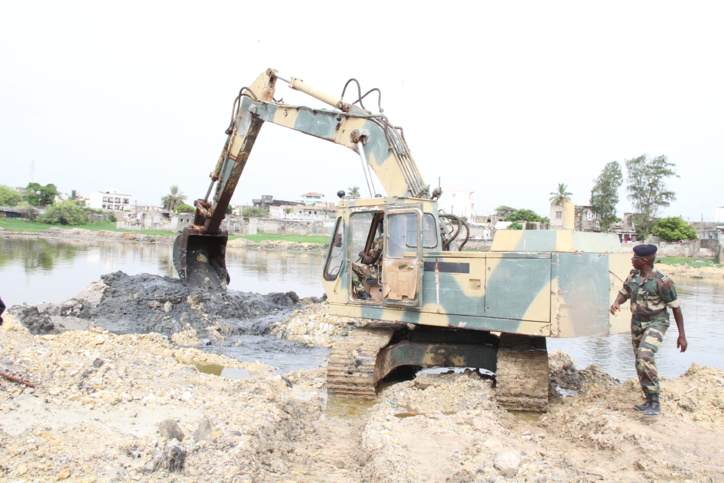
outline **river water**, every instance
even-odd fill
[[[111,241],[72,241],[25,236],[0,238],[0,296],[8,307],[24,303],[35,305],[45,302],[58,302],[77,294],[102,275],[120,270],[130,275],[145,273],[175,277],[170,243],[161,245]],[[680,354],[676,348],[677,330],[673,320],[657,358],[661,376],[669,378],[681,375],[693,362],[724,369],[724,357],[720,356],[721,341],[724,337],[724,285],[698,280],[676,284],[684,313],[689,350]],[[230,248],[227,252],[227,267],[231,276],[230,289],[247,292],[265,293],[295,291],[300,297],[321,296],[323,292],[320,281],[323,255],[303,253],[269,252]],[[627,333],[611,337],[566,339],[548,339],[549,352],[558,349],[568,352],[580,369],[592,364],[600,366],[611,375],[621,380],[635,377],[630,337]]]

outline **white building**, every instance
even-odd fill
[[[283,206],[269,206],[269,217],[274,219],[287,220],[319,220],[334,219],[336,215],[336,207],[332,206],[326,206],[287,205]]]
[[[89,195],[88,202],[88,207],[95,209],[100,209],[116,211],[131,211],[133,206],[131,195],[123,194],[119,193],[118,190],[110,190],[103,192],[94,192]]]
[[[472,198],[474,191],[462,190],[452,190],[448,192],[444,191],[439,201],[439,205],[445,213],[455,215],[459,217],[463,217],[468,220],[473,221],[475,218],[474,202]]]
[[[308,205],[314,205],[319,204],[325,202],[325,195],[321,193],[314,192],[310,192],[301,195],[301,200],[298,201]]]

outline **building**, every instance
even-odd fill
[[[109,190],[104,192],[94,192],[89,195],[88,200],[88,207],[95,209],[99,209],[115,211],[133,211],[132,195],[118,193],[118,190]]]
[[[289,206],[273,206],[269,208],[269,217],[274,219],[293,220],[317,220],[334,219],[336,216],[336,207],[305,205],[291,205]]]
[[[452,190],[448,192],[444,192],[438,202],[439,206],[445,213],[454,215],[465,219],[471,221],[475,220],[475,213],[474,202],[472,196],[475,191],[461,190]]]
[[[320,193],[312,192],[301,194],[301,198],[300,202],[307,205],[315,205],[326,202],[324,194]]]
[[[300,202],[289,201],[283,200],[275,200],[273,195],[262,195],[260,199],[252,199],[252,203],[254,207],[258,207],[263,209],[268,210],[273,206],[279,207],[280,206],[289,206],[304,205]]]

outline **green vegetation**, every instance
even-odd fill
[[[192,206],[185,204],[179,204],[174,210],[174,212],[179,213],[195,213],[196,209]]]
[[[172,185],[168,194],[161,199],[163,208],[169,211],[173,211],[177,207],[184,204],[186,197],[179,189],[177,185]]]
[[[680,217],[670,217],[657,220],[653,229],[652,234],[664,240],[670,241],[693,240],[698,239],[697,230]]]
[[[60,193],[54,184],[48,184],[42,187],[39,183],[30,182],[27,187],[27,192],[26,199],[29,204],[33,206],[40,207],[50,206],[54,203],[55,199]]]
[[[566,202],[570,202],[572,193],[567,191],[568,188],[566,184],[562,183],[558,183],[557,191],[550,193],[551,197],[549,199],[552,204],[558,205],[562,205],[564,201]]]
[[[724,264],[716,263],[709,259],[694,258],[684,257],[664,257],[660,258],[657,258],[657,263],[675,266],[709,267],[715,267],[724,268]]]
[[[674,170],[675,164],[668,161],[665,155],[650,159],[645,154],[636,158],[630,159],[625,161],[628,172],[627,183],[628,197],[636,213],[634,220],[638,236],[642,239],[651,234],[655,224],[655,218],[660,209],[669,206],[672,201],[676,200],[676,194],[668,189],[665,183],[667,177],[679,177]]]
[[[154,230],[131,230],[117,229],[115,222],[108,221],[102,222],[91,222],[79,225],[72,226],[68,225],[57,225],[56,228],[65,229],[81,229],[93,231],[134,232],[149,235],[155,235],[176,236],[178,233],[168,231]],[[49,229],[48,224],[37,221],[30,221],[22,219],[0,219],[0,227],[4,230],[18,232],[43,232]]]
[[[548,219],[541,217],[531,210],[521,209],[510,214],[506,217],[504,221],[513,221],[511,222],[523,221],[523,220],[531,222],[548,222]]]
[[[261,217],[268,217],[269,211],[259,207],[255,207],[244,207],[242,211],[242,218]]]
[[[230,239],[242,238],[256,242],[269,241],[275,241],[280,240],[299,243],[307,243],[324,244],[329,243],[330,237],[326,236],[315,236],[293,235],[284,235],[266,234],[263,233],[255,235],[229,236]]]
[[[329,243],[329,236],[282,235],[266,234],[262,233],[255,235],[230,235],[228,239],[233,239],[242,238],[257,242],[268,240],[272,241],[281,240],[299,243],[307,243],[324,244]],[[130,232],[148,235],[171,236],[177,236],[179,233],[169,231],[155,230],[133,230],[117,229],[114,222],[95,222],[76,226],[60,225],[56,228],[65,229],[75,228],[96,231]],[[0,219],[0,227],[4,230],[18,232],[44,232],[50,227],[46,224],[40,222],[28,221],[21,219]]]
[[[595,181],[595,184],[591,192],[590,203],[594,212],[598,214],[599,220],[600,231],[607,232],[612,225],[619,219],[616,216],[616,206],[619,201],[618,191],[623,181],[621,167],[617,161],[612,161],[607,163],[604,169]]]
[[[71,225],[75,226],[89,223],[89,214],[94,211],[80,207],[75,201],[63,201],[54,204],[48,208],[45,212],[38,220],[42,223],[52,224]]]
[[[0,185],[0,206],[5,206],[12,207],[16,206],[21,203],[24,199],[22,195],[10,187],[5,185]]]

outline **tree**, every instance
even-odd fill
[[[628,172],[627,182],[628,198],[632,203],[635,212],[634,219],[638,236],[643,239],[651,233],[655,222],[655,218],[660,209],[669,206],[676,198],[676,194],[668,189],[665,183],[666,178],[673,176],[678,177],[674,170],[675,164],[668,161],[665,155],[650,159],[645,155],[625,161]]]
[[[359,198],[360,196],[360,188],[357,186],[353,186],[355,187],[348,188],[348,193],[347,197],[350,198]]]
[[[616,206],[619,201],[618,191],[623,181],[622,173],[620,165],[617,161],[608,162],[596,180],[591,193],[590,203],[593,210],[599,216],[599,226],[602,232],[608,231],[613,224],[617,221],[616,212]]]
[[[508,229],[513,230],[522,230],[523,228],[524,227],[517,222],[512,222],[508,227]]]
[[[531,222],[543,222],[546,220],[541,217],[531,210],[522,209],[509,214],[503,221],[521,221],[523,220]]]
[[[559,205],[563,204],[564,201],[570,201],[570,196],[573,194],[567,191],[567,185],[562,183],[558,183],[558,188],[556,192],[550,192],[551,197],[550,200],[552,204]]]
[[[169,194],[162,198],[162,205],[165,210],[172,211],[178,206],[184,203],[186,198],[184,194],[180,192],[177,185],[171,185]]]
[[[694,240],[698,239],[698,235],[696,229],[689,224],[680,217],[670,217],[657,220],[653,228],[652,233],[655,236],[668,241]]]
[[[40,217],[39,221],[50,224],[77,225],[88,223],[89,218],[88,211],[78,206],[77,202],[67,200],[55,204],[47,209],[44,214]]]
[[[179,213],[195,213],[196,209],[192,206],[185,204],[179,204],[174,210],[174,212]]]
[[[0,185],[0,206],[4,206],[13,207],[19,205],[23,200],[23,196],[15,190],[5,185]]]
[[[498,207],[497,207],[495,211],[496,215],[504,218],[513,213],[519,210],[510,206],[502,205]]]
[[[60,194],[54,184],[50,184],[43,186],[34,182],[30,182],[27,187],[27,192],[26,199],[31,206],[42,207],[53,205],[56,196]]]
[[[245,207],[242,211],[242,218],[260,217],[264,217],[268,216],[268,211],[262,208],[258,207]]]

